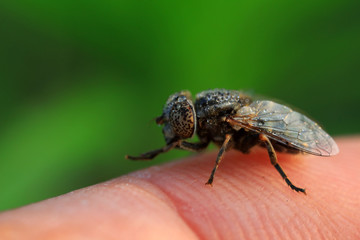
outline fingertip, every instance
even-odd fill
[[[348,153],[352,158],[342,155],[332,158],[324,158],[305,154],[295,155],[282,153],[278,154],[278,159],[287,175],[296,184],[309,186],[294,191],[287,187],[271,164],[265,149],[257,148],[249,154],[244,154],[234,151],[227,152],[216,173],[214,180],[215,186],[208,181],[205,185],[210,185],[212,188],[205,188],[197,184],[211,172],[217,153],[196,155],[190,158],[163,166],[163,170],[151,175],[149,181],[158,186],[170,197],[181,215],[185,220],[198,234],[202,238],[211,238],[211,233],[208,232],[208,226],[215,226],[217,233],[224,238],[231,236],[239,238],[261,238],[265,237],[278,238],[286,238],[299,228],[299,223],[305,229],[297,233],[302,236],[322,236],[335,231],[335,236],[340,236],[333,227],[343,222],[343,216],[350,214],[359,207],[360,190],[354,186],[354,181],[359,181],[359,175],[354,176],[354,168],[339,168],[339,160],[344,161],[340,164],[350,164],[358,154]],[[339,141],[339,146],[343,149],[349,148],[349,141]],[[329,216],[333,216],[330,224],[322,226]],[[285,228],[284,232],[278,232],[274,233],[272,229]],[[350,232],[356,226],[351,223],[348,227]],[[290,220],[295,215],[299,217],[297,221]],[[244,229],[251,229],[256,232],[252,234]],[[258,227],[263,229],[263,233],[257,232]],[[360,140],[356,140],[360,151]],[[312,215],[316,211],[320,215]],[[189,207],[194,211],[188,212]],[[342,216],[337,215],[340,210]],[[307,195],[309,190],[312,195]]]
[[[360,223],[356,210],[360,208],[359,170],[360,138],[337,140],[342,153],[332,158],[324,158],[308,155],[278,154],[278,159],[288,176],[296,184],[301,184],[309,188],[299,190],[308,196],[305,198],[298,192],[291,190],[271,164],[265,149],[255,148],[249,155],[233,151],[226,152],[213,181],[208,180],[204,187],[204,181],[209,177],[218,152],[196,155],[192,157],[138,171],[114,180],[79,190],[68,194],[19,209],[0,214],[0,228],[4,226],[16,233],[29,239],[41,236],[84,236],[88,239],[95,238],[102,239],[107,236],[124,239],[129,236],[140,239],[162,236],[177,237],[181,239],[287,239],[293,236],[300,238],[343,238],[345,232],[347,238],[354,239],[360,234],[357,227]],[[37,230],[32,226],[43,226]]]

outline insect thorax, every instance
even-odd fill
[[[216,143],[217,142],[222,142],[226,134],[234,132],[234,130],[228,123],[223,121],[223,118],[229,115],[235,114],[237,110],[244,106],[248,105],[252,102],[250,97],[238,91],[219,89],[204,91],[196,95],[195,107],[197,114],[198,127],[197,132],[200,138],[205,137],[209,138]]]

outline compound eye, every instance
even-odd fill
[[[169,118],[169,122],[175,135],[183,139],[192,137],[195,132],[196,128],[196,118],[195,111],[193,105],[188,99],[184,99],[183,101],[179,101],[175,103],[172,107],[170,111]]]

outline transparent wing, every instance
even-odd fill
[[[248,106],[241,108],[236,115],[231,118],[230,124],[232,124],[234,128],[240,127],[263,133],[270,138],[287,145],[308,153],[321,156],[331,156],[337,154],[339,150],[335,142],[319,125],[302,114],[294,111],[288,107],[271,101],[256,101]]]

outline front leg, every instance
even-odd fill
[[[140,155],[141,156],[132,156],[126,155],[125,157],[126,159],[137,160],[150,160],[154,158],[158,155],[162,153],[168,152],[170,150],[180,145],[181,143],[180,139],[179,141],[176,141],[167,145],[162,148],[151,151],[145,153]]]
[[[181,142],[177,147],[181,149],[195,152],[199,152],[205,149],[209,145],[210,141],[206,139],[196,143],[192,143],[184,141],[181,141]]]

